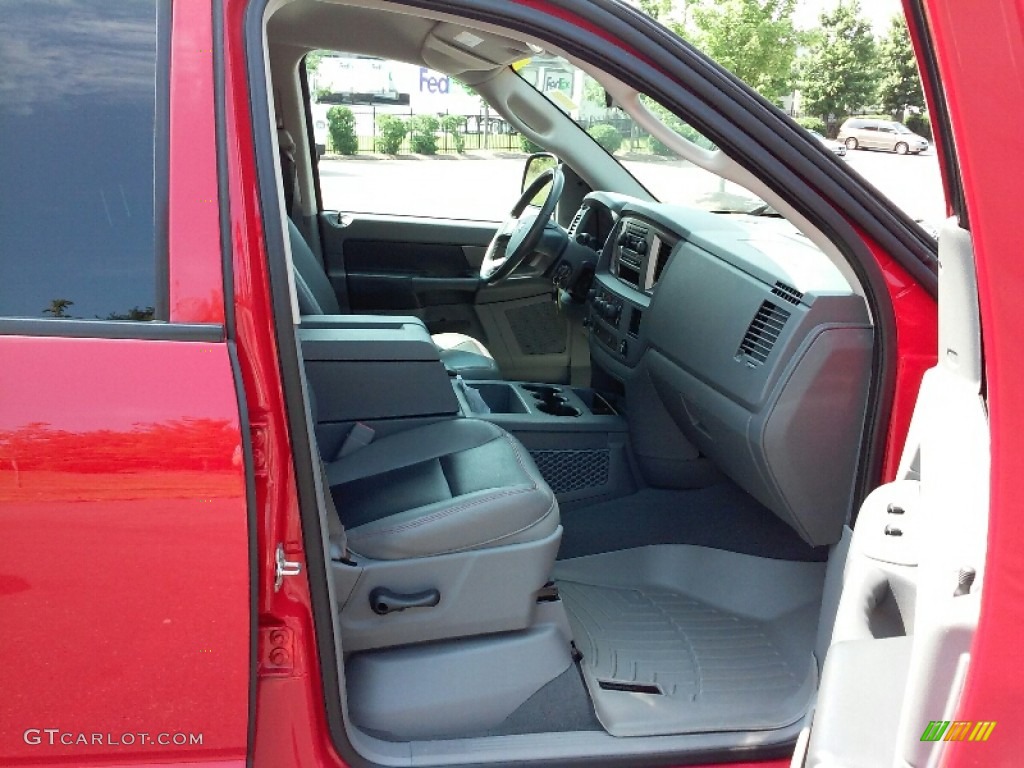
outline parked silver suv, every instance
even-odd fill
[[[843,123],[838,134],[838,140],[845,143],[846,147],[851,150],[860,148],[867,149],[882,149],[895,152],[899,154],[918,153],[928,150],[929,144],[928,140],[914,133],[901,123],[876,119],[862,118],[850,118]]]

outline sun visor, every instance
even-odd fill
[[[422,55],[424,63],[432,69],[454,75],[469,71],[492,70],[496,67],[503,66],[529,56],[531,52],[526,43],[499,36],[492,33],[447,22],[439,22],[428,34],[423,42]]]

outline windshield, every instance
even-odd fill
[[[901,123],[892,123],[892,127],[894,128],[896,133],[905,134],[909,134],[913,132]]]
[[[701,168],[682,158],[662,142],[645,131],[622,108],[606,106],[604,88],[589,75],[561,57],[545,54],[539,54],[515,64],[514,68],[521,77],[576,122],[600,145],[611,154],[659,201],[716,212],[739,213],[764,213],[767,209],[763,200],[745,188]],[[704,149],[715,149],[713,143],[692,127],[652,100],[643,98],[645,105],[677,133]]]

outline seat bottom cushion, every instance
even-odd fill
[[[326,467],[334,503],[348,532],[348,543],[353,552],[373,559],[397,559],[428,556],[536,540],[548,536],[558,527],[557,501],[524,448],[515,438],[496,425],[473,419],[457,419],[440,422],[384,437]]]

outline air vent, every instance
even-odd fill
[[[672,250],[672,246],[665,242],[661,241],[657,252],[653,275],[653,283],[657,284],[666,265]]]
[[[584,212],[584,208],[581,207],[577,212],[574,217],[571,223],[568,231],[571,237],[575,233],[577,228],[583,216]]]
[[[771,292],[775,295],[792,304],[798,305],[803,297],[804,294],[796,289],[780,281],[776,283]]]
[[[746,357],[748,361],[757,364],[765,363],[786,322],[790,316],[790,312],[768,301],[764,301],[761,305],[746,332],[737,353],[738,358]]]

